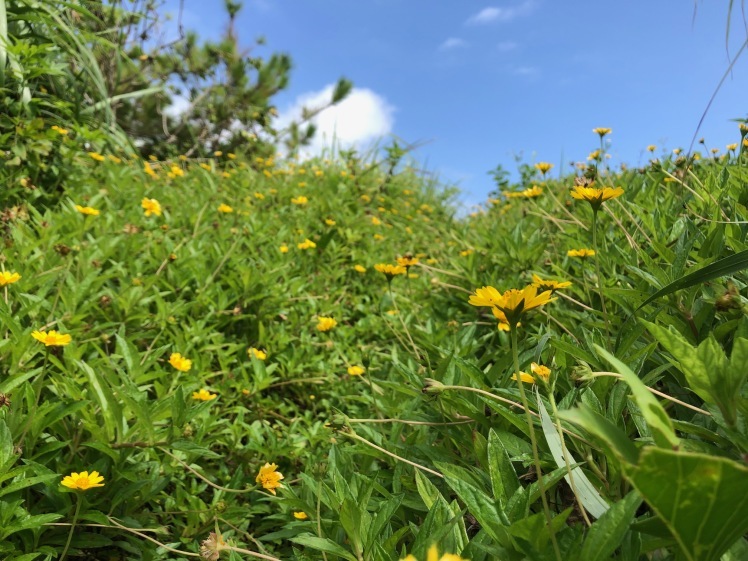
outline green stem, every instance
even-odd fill
[[[517,326],[513,325],[510,330],[515,377],[518,385],[521,401],[524,408],[526,421],[528,425],[533,455],[534,466],[536,471],[544,511],[546,520],[557,561],[562,561],[561,555],[554,531],[553,530],[551,513],[546,494],[545,484],[543,478],[539,454],[532,417],[530,413],[529,405],[523,384],[520,377],[520,372],[518,352],[517,330]]]
[[[76,493],[77,503],[75,511],[71,525],[70,530],[65,546],[61,555],[58,561],[65,561],[72,539],[83,500],[78,493]]]
[[[609,340],[610,337],[610,328],[602,284],[603,280],[602,279],[600,265],[600,256],[597,241],[597,210],[593,210],[592,226],[593,248],[595,252],[594,256],[595,260],[597,279],[597,286],[601,302],[601,306],[604,318],[606,333]]]

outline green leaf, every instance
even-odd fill
[[[559,412],[559,417],[582,428],[594,437],[614,456],[625,462],[636,463],[639,453],[637,448],[629,439],[626,434],[607,419],[584,406]]]
[[[642,501],[641,496],[633,490],[625,497],[611,506],[590,528],[587,534],[578,561],[597,561],[609,558],[620,544],[624,536],[629,529],[635,514]]]
[[[579,500],[584,508],[595,518],[599,518],[608,510],[609,506],[589,480],[580,467],[571,467],[570,473],[565,474],[564,479],[576,490]],[[566,449],[566,459],[564,453],[564,443],[547,411],[539,394],[536,389],[536,396],[541,418],[541,426],[553,458],[558,468],[566,468],[567,463],[572,466],[578,463],[570,452]]]
[[[497,433],[492,428],[489,432],[488,445],[488,463],[489,475],[491,479],[494,498],[504,505],[521,485],[513,466],[508,453]]]
[[[648,447],[641,452],[638,465],[625,467],[625,473],[637,490],[669,529],[678,544],[685,559],[692,561],[717,561],[743,535],[748,531],[748,467],[726,458]]]
[[[628,384],[632,391],[633,397],[640,409],[658,446],[674,448],[680,446],[680,441],[676,435],[670,419],[664,409],[646,386],[631,369],[618,359],[601,347],[596,345],[597,353],[611,364],[616,371],[623,376],[623,380]]]
[[[309,533],[290,538],[291,542],[341,558],[351,561],[358,561],[355,556],[338,544],[327,538],[321,538]]]

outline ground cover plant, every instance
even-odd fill
[[[498,190],[469,217],[456,214],[453,190],[425,177],[396,142],[380,156],[344,151],[304,160],[268,141],[259,155],[253,140],[190,154],[140,153],[122,130],[49,110],[40,96],[23,105],[24,88],[36,93],[34,75],[23,81],[16,72],[4,85],[3,95],[20,103],[13,132],[4,135],[2,175],[11,187],[2,195],[0,289],[0,558],[5,559],[273,559],[374,561],[607,560],[740,560],[748,558],[748,439],[746,433],[748,210],[748,126],[741,121],[725,151],[699,144],[699,152],[650,150],[649,162],[640,169],[607,168],[610,128],[590,131],[590,154],[563,173],[544,161],[525,165],[516,185],[496,170]]]

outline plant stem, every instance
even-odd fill
[[[521,399],[525,412],[526,421],[528,425],[529,433],[533,454],[534,466],[536,471],[540,493],[547,524],[557,561],[562,561],[561,555],[552,524],[552,518],[546,494],[545,484],[543,478],[539,454],[532,417],[530,414],[529,404],[520,375],[517,334],[517,325],[512,325],[510,329],[514,369]]]
[[[72,539],[83,500],[80,495],[76,492],[76,496],[77,502],[76,507],[70,529],[66,543],[62,553],[58,561],[64,561],[67,555]]]
[[[597,210],[593,210],[592,225],[593,248],[595,252],[594,256],[595,260],[597,279],[597,286],[601,302],[601,306],[605,324],[606,334],[609,340],[610,336],[610,327],[607,312],[602,283],[603,282],[601,274],[600,263],[600,256],[597,241]]]

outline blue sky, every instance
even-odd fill
[[[648,161],[647,145],[656,144],[658,153],[678,147],[688,148],[705,107],[729,63],[726,41],[727,2],[686,1],[512,0],[246,0],[236,26],[242,42],[248,46],[260,35],[268,41],[256,54],[284,51],[290,54],[294,63],[290,88],[276,99],[282,117],[294,114],[301,102],[324,98],[323,92],[341,76],[351,79],[357,88],[348,105],[322,119],[321,129],[364,147],[374,138],[396,135],[408,142],[425,143],[414,154],[422,166],[462,189],[461,200],[468,205],[483,201],[494,185],[487,172],[499,164],[514,172],[516,154],[526,162],[549,161],[568,170],[568,161],[583,160],[599,143],[591,128],[610,126],[612,162],[636,165]],[[739,59],[707,116],[699,135],[719,150],[739,138],[734,119],[747,116],[748,58]],[[216,37],[226,25],[222,0],[185,0],[184,24],[206,37]],[[748,30],[736,10],[729,52],[732,57],[748,35]],[[167,0],[168,10],[175,14],[178,0]]]

